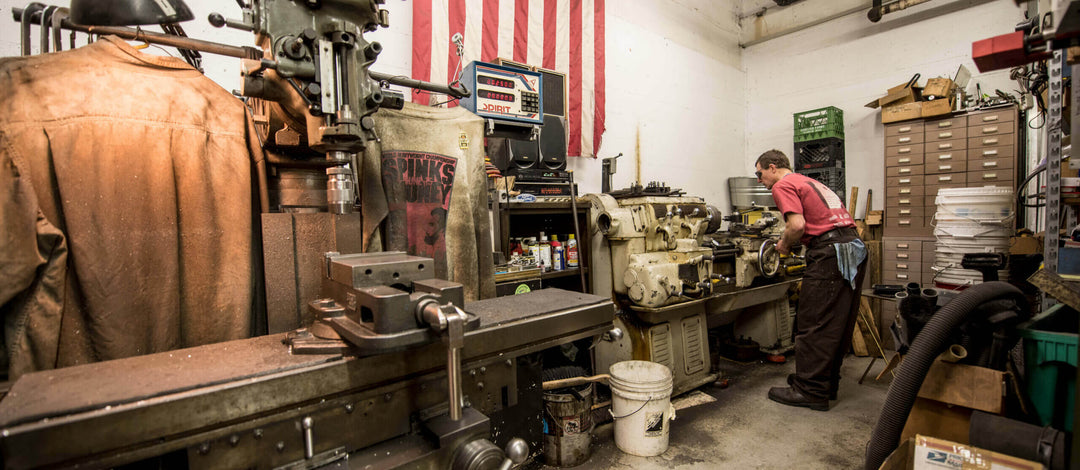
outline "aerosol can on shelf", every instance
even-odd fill
[[[553,270],[558,271],[565,269],[564,247],[558,241],[557,235],[552,235],[550,244],[552,252],[552,266]]]
[[[565,249],[566,265],[569,268],[577,268],[579,265],[577,241],[574,234],[569,234]]]

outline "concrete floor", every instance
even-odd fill
[[[595,427],[591,456],[588,462],[573,468],[582,470],[620,468],[647,470],[698,469],[853,469],[862,468],[865,448],[887,393],[890,376],[877,383],[872,379],[885,365],[879,358],[862,386],[856,382],[871,359],[848,356],[844,363],[838,398],[828,413],[781,405],[767,399],[768,388],[775,386],[786,386],[786,375],[795,371],[793,358],[784,364],[761,363],[741,364],[720,359],[721,376],[730,379],[729,387],[705,386],[698,390],[717,400],[678,410],[671,424],[668,450],[660,456],[645,458],[622,453],[613,441],[613,425],[609,423]],[[533,468],[552,469],[557,468],[533,464]]]

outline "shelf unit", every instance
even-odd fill
[[[565,245],[568,234],[574,233],[573,210],[571,202],[504,202],[493,204],[493,222],[496,236],[495,247],[510,259],[510,239],[522,237],[538,237],[541,230],[548,235],[559,235],[559,241]],[[531,271],[501,273],[496,275],[497,290],[503,291],[499,295],[506,294],[507,283],[527,283],[531,288],[554,287],[576,291],[591,292],[588,282],[589,250],[587,237],[588,209],[590,203],[579,196],[577,203],[577,216],[580,233],[576,235],[579,257],[579,268],[569,268],[559,271],[540,272],[536,270]]]

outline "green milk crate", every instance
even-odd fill
[[[1078,335],[1077,311],[1059,304],[1018,328],[1024,343],[1026,383],[1027,392],[1043,425],[1071,432],[1073,428],[1073,418],[1075,405]]]
[[[838,108],[832,106],[794,114],[794,143],[833,137],[844,139],[843,111]]]

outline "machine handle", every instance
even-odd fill
[[[519,465],[524,462],[528,456],[529,450],[528,445],[522,438],[513,438],[508,442],[504,451],[507,457],[502,463],[499,468],[499,470],[508,470],[514,466]]]

